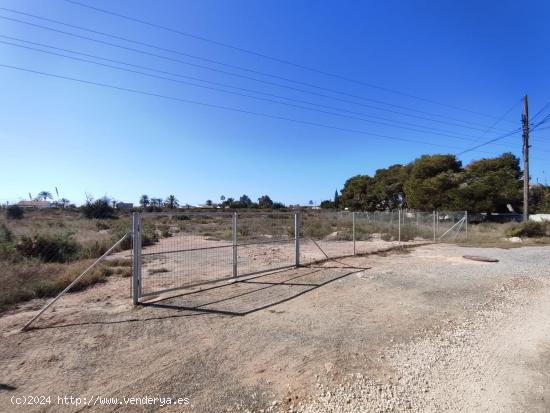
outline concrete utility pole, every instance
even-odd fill
[[[522,119],[523,137],[523,157],[524,161],[523,182],[523,222],[527,222],[529,218],[529,126],[528,103],[528,98],[526,94],[524,97],[524,103]]]

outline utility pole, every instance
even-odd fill
[[[525,94],[523,101],[524,102],[522,119],[523,139],[523,157],[524,161],[523,182],[523,222],[527,222],[529,218],[529,149],[529,126],[528,103],[528,98]]]

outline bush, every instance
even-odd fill
[[[80,208],[85,217],[91,219],[112,219],[117,218],[115,210],[106,199],[99,199],[92,202],[87,203]]]
[[[68,233],[63,234],[49,235],[44,235],[40,234],[32,236],[23,236],[16,245],[16,248],[23,257],[32,258],[37,258],[44,262],[60,262],[60,263],[72,261],[79,258],[80,250],[80,246],[72,240],[72,234]]]
[[[102,221],[97,221],[96,224],[96,228],[99,230],[108,230],[112,227],[106,222]]]
[[[5,223],[0,223],[0,242],[11,242],[13,239],[13,235],[10,229],[7,227]]]
[[[544,223],[532,221],[528,221],[528,222],[517,224],[506,230],[506,235],[510,237],[542,237],[546,235],[546,224]]]
[[[11,205],[6,208],[6,214],[7,218],[12,219],[22,219],[24,215],[24,210],[20,207],[17,205]]]

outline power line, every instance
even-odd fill
[[[435,131],[428,131],[397,125],[390,123],[375,121],[359,117],[345,115],[338,113],[297,105],[287,103],[271,99],[264,98],[202,85],[190,82],[173,79],[168,77],[155,75],[148,73],[119,67],[90,60],[48,51],[36,48],[17,44],[0,40],[0,44],[5,44],[43,53],[51,55],[58,56],[114,69],[169,81],[206,89],[269,102],[300,109],[314,111],[320,113],[352,119],[397,128],[409,130],[424,133],[430,133],[455,139],[475,142],[477,139],[469,139],[463,136],[457,136],[435,128],[427,128]],[[90,55],[92,57],[98,59],[102,59],[101,57]],[[510,145],[502,144],[500,146],[510,147]],[[413,125],[422,128],[426,128],[421,125]],[[11,38],[8,36],[0,35],[0,37]],[[121,64],[125,64],[124,62],[114,61]],[[332,109],[341,110],[338,107]],[[314,105],[314,103],[305,102]],[[393,122],[390,118],[388,121]],[[37,44],[33,42],[27,42],[31,43]],[[73,53],[75,51],[68,51]]]
[[[114,16],[174,33],[221,46],[238,51],[298,68],[332,77],[384,91],[442,106],[491,118],[495,118],[494,116],[464,108],[432,100],[393,89],[380,86],[326,71],[271,56],[258,52],[203,37],[166,26],[115,12],[105,9],[93,6],[73,0],[63,0],[69,3]]]
[[[519,132],[520,128],[517,129],[504,135],[497,137],[485,142],[467,149],[463,150],[456,155],[458,156],[471,151],[476,151],[477,149],[495,142],[505,138],[505,137],[510,136]]]
[[[550,105],[550,101],[549,101],[530,119],[530,122],[532,122],[545,110],[548,105]]]
[[[108,33],[87,28],[71,24],[54,19],[48,18],[25,12],[3,7],[0,7],[1,10],[23,15],[42,20],[115,39],[167,52],[216,64],[283,80],[289,82],[328,92],[398,108],[439,117],[465,123],[474,123],[446,115],[437,114],[409,107],[369,98],[316,85],[262,72],[233,65],[175,50]],[[97,39],[92,38],[29,22],[4,16],[0,16],[3,19],[44,29],[71,36],[108,45],[143,54],[216,72],[231,76],[234,76],[279,87],[288,88],[305,93],[313,93],[310,91],[291,87],[281,84],[227,71],[164,56],[125,46],[123,46]],[[335,97],[314,93],[317,95],[332,99],[336,99]],[[379,110],[386,110],[388,109],[376,108]],[[358,102],[350,102],[356,104]]]
[[[479,138],[480,139],[482,138],[501,121],[514,109],[515,109],[517,105],[522,101],[520,100],[512,105],[509,109],[492,124],[487,128]]]
[[[252,111],[220,105],[203,102],[150,92],[103,83],[76,78],[67,76],[54,74],[36,70],[10,65],[0,64],[0,67],[36,74],[48,77],[71,81],[83,84],[92,85],[137,94],[154,97],[212,108],[241,113],[267,118],[286,121],[294,123],[312,126],[358,134],[384,139],[400,141],[453,149],[462,149],[455,147],[446,145],[442,145],[431,142],[422,141],[368,132],[319,123],[259,112]],[[509,133],[517,133],[517,131],[513,131]]]
[[[499,137],[494,138],[490,140],[479,145],[474,146],[470,148],[466,149],[456,155],[460,155],[477,149],[505,138],[511,135],[507,134]],[[530,128],[530,132],[537,129],[541,125],[549,121],[550,121],[550,112],[540,121]],[[550,102],[546,103],[541,110],[539,110],[535,116],[529,120],[524,120],[528,124],[541,113],[542,113],[544,109]],[[543,151],[548,152],[543,149],[539,149],[539,151]],[[533,158],[536,159],[538,158]]]

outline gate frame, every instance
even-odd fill
[[[142,256],[141,233],[141,225],[142,215],[148,216],[163,215],[179,215],[176,213],[150,213],[134,212],[132,215],[132,265],[131,292],[133,305],[139,305],[141,297],[182,289],[194,287],[200,285],[225,281],[232,280],[265,272],[273,271],[300,266],[300,221],[299,212],[294,212],[294,238],[284,242],[294,242],[295,251],[294,264],[273,268],[258,271],[239,275],[238,270],[238,249],[239,245],[251,245],[249,244],[239,244],[237,236],[238,228],[238,214],[235,210],[232,215],[232,244],[223,247],[232,247],[232,275],[223,279],[214,280],[176,287],[164,290],[143,294],[142,287]]]
[[[137,305],[142,295],[142,279],[141,256],[141,214],[135,211],[132,215],[132,247],[133,245],[132,254],[132,296],[133,304]]]

